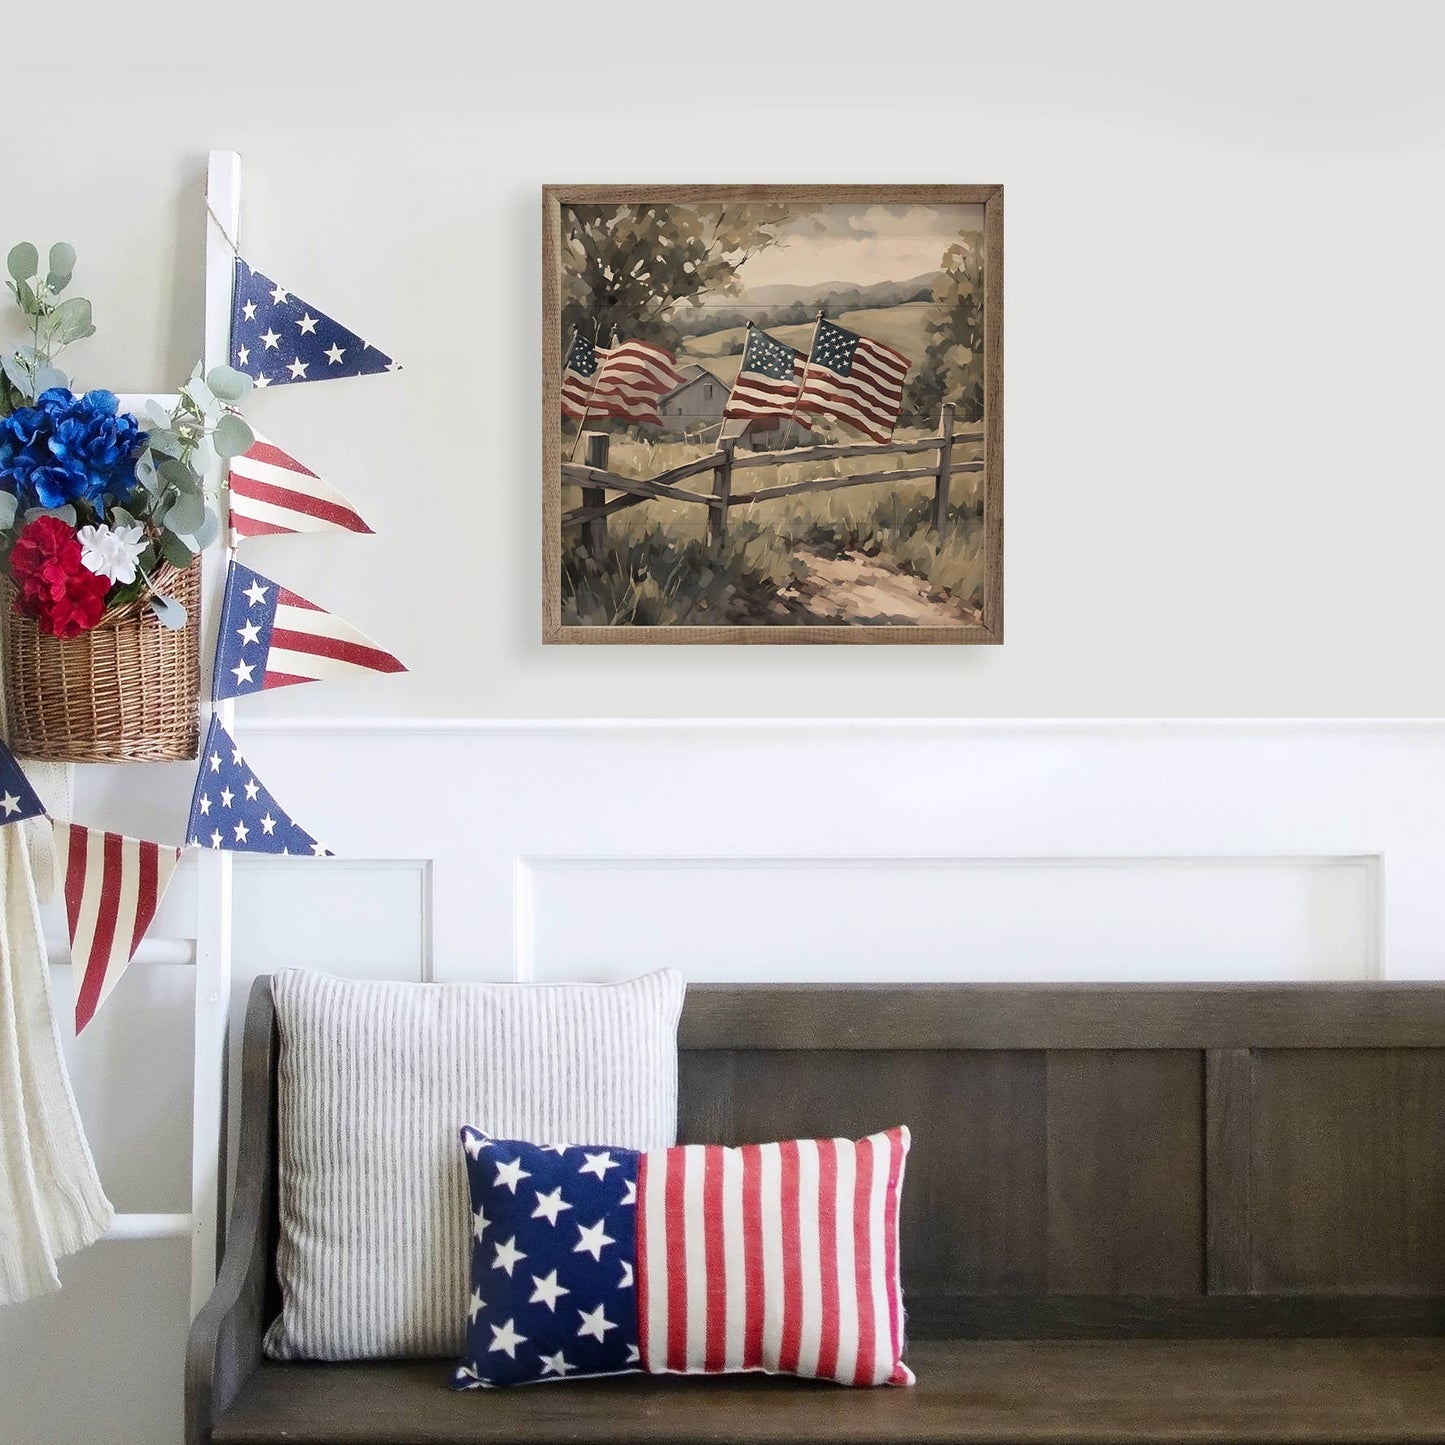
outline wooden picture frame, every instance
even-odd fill
[[[1003,642],[1003,188],[998,185],[548,185],[543,188],[543,642],[550,644],[995,644]],[[721,209],[798,207],[802,213],[834,215],[821,208],[976,208],[981,211],[982,418],[955,429],[952,400],[942,392],[937,429],[911,438],[867,444],[856,433],[838,442],[786,452],[745,453],[723,434],[730,424],[721,421],[713,451],[644,477],[609,471],[606,432],[590,432],[576,461],[564,456],[564,368],[573,362],[577,330],[564,337],[564,210],[575,231],[578,214],[598,215],[604,207],[635,208],[625,215],[651,217],[670,205],[723,216]],[[575,568],[577,556],[605,558],[608,518],[618,512],[653,510],[647,503],[690,504],[680,515],[697,512],[696,540],[710,547],[724,545],[733,509],[746,504],[749,518],[764,501],[803,491],[862,490],[851,476],[747,488],[748,470],[768,465],[856,462],[903,453],[906,464],[866,476],[876,483],[934,485],[927,528],[937,547],[962,513],[950,507],[950,481],[960,473],[973,473],[967,522],[971,567],[980,574],[966,606],[942,589],[957,621],[850,621],[781,625],[765,622],[605,623],[564,618],[564,527],[568,565]],[[578,450],[589,415],[585,410],[568,440]],[[954,444],[966,443],[980,454],[960,462]],[[590,346],[603,349],[609,339],[594,331]],[[743,353],[742,368],[751,354],[734,339],[727,343]],[[657,447],[653,429],[637,444]],[[795,441],[790,418],[785,446]]]

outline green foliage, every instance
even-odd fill
[[[90,302],[82,298],[56,299],[70,285],[75,259],[74,247],[60,241],[50,247],[45,275],[41,276],[39,250],[32,242],[21,242],[12,247],[7,256],[8,286],[23,314],[31,319],[31,343],[0,359],[0,415],[6,415],[53,387],[69,387],[69,378],[52,360],[66,346],[95,333]]]
[[[567,205],[562,212],[562,332],[564,343],[573,330],[606,345],[615,327],[624,339],[652,340],[675,347],[679,332],[672,318],[676,310],[701,306],[703,296],[733,296],[741,289],[734,275],[746,259],[777,241],[777,229],[791,214],[788,205],[742,204],[695,207],[676,205]]]
[[[958,422],[973,423],[982,419],[984,399],[984,284],[983,235],[978,232],[965,232],[943,255],[926,324],[928,339],[925,356],[911,380],[905,396],[905,419],[935,425],[942,402],[955,402]]]
[[[116,586],[110,595],[112,602],[143,596],[159,621],[169,629],[186,626],[186,610],[179,602],[156,591],[150,576],[162,559],[183,568],[220,535],[219,517],[206,483],[221,459],[245,453],[255,440],[251,428],[232,407],[251,390],[251,378],[228,366],[215,367],[205,376],[198,365],[171,408],[151,398],[143,406],[145,446],[134,466],[135,488],[122,506],[106,498],[50,511],[74,527],[104,523],[113,526],[141,525],[146,533],[135,582]],[[23,314],[30,319],[30,343],[0,358],[0,417],[8,414],[48,389],[72,384],[52,360],[64,347],[95,333],[90,301],[78,297],[60,298],[71,282],[76,259],[74,248],[62,241],[50,246],[43,277],[39,249],[27,241],[12,247],[6,259],[10,290]],[[17,528],[43,513],[33,509],[19,517],[16,496],[0,487],[0,555],[7,555]]]

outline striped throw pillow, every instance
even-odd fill
[[[295,970],[276,974],[272,984],[281,1040],[278,1074],[280,1233],[277,1258],[283,1310],[266,1335],[267,1354],[285,1360],[456,1356],[466,1333],[467,1249],[473,1226],[466,1177],[456,1146],[457,1128],[470,1119],[502,1132],[572,1139],[602,1138],[633,1149],[671,1145],[676,1136],[677,1028],[685,981],[672,971],[608,985],[362,982]]]
[[[462,1129],[473,1214],[472,1272],[466,1348],[454,1374],[455,1388],[466,1389],[636,1371],[697,1374],[751,1371],[792,1374],[863,1386],[914,1383],[903,1358],[903,1314],[898,1255],[900,1197],[910,1133],[901,1127],[858,1140],[797,1140],[736,1148],[692,1145],[643,1152],[601,1147],[540,1146]]]

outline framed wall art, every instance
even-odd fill
[[[1000,186],[547,186],[543,195],[544,475],[544,641],[551,643],[1000,643],[1003,635],[1003,192]]]

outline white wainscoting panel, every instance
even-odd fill
[[[1371,977],[1377,974],[1376,860],[1323,858],[873,859],[715,858],[527,860],[519,867],[520,976],[541,981],[588,975],[626,978],[641,967],[674,966],[693,980],[747,981],[762,978],[858,981],[1220,979],[1320,980]]]

